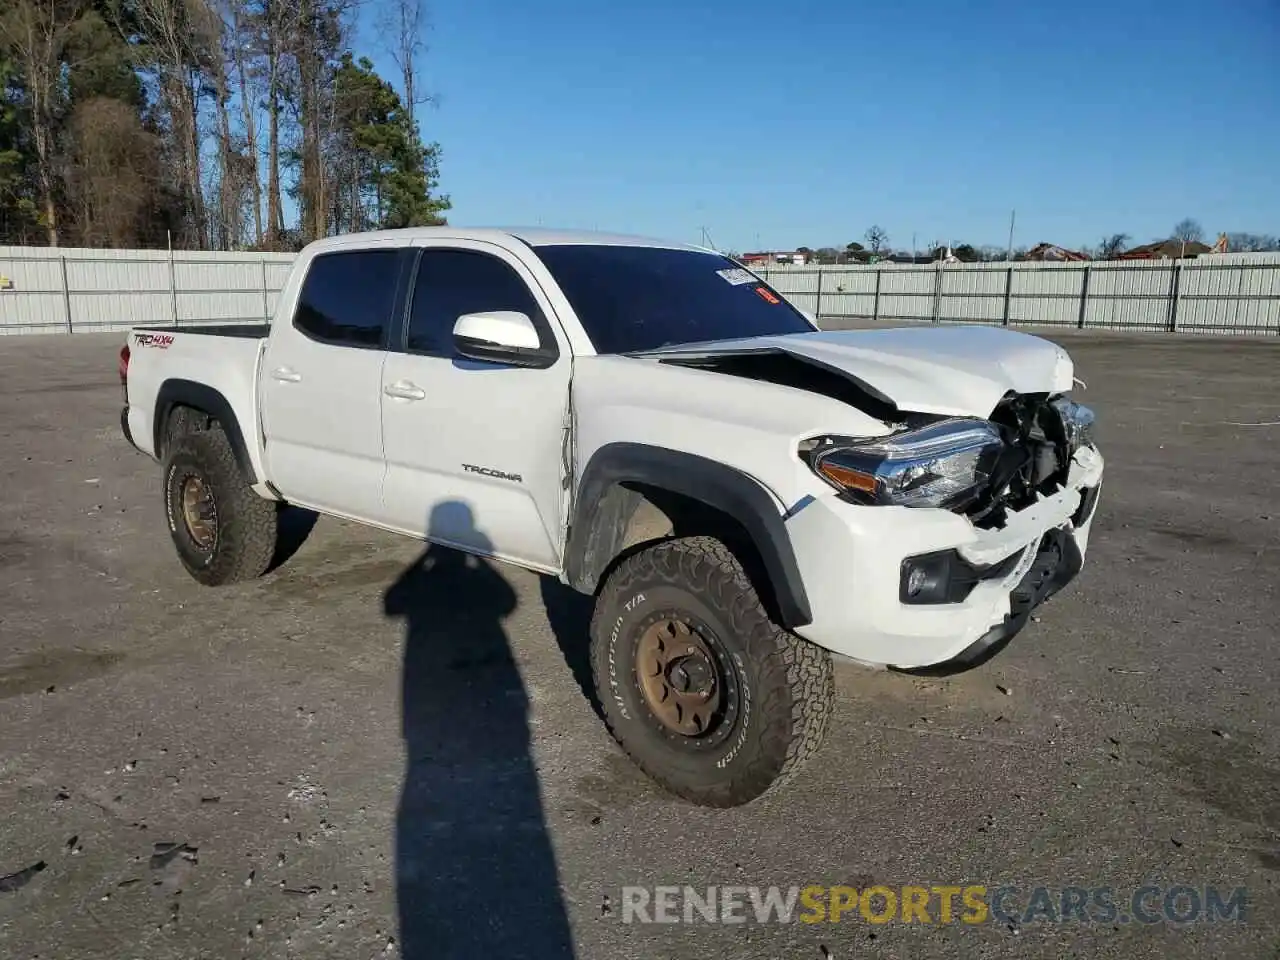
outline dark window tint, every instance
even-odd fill
[[[339,344],[364,347],[378,347],[383,343],[385,331],[389,323],[395,298],[400,257],[400,250],[388,249],[332,253],[318,256],[311,262],[300,295],[294,321],[294,326],[316,340]]]
[[[537,252],[569,300],[598,353],[621,353],[655,349],[665,345],[812,331],[813,327],[786,301],[726,257],[695,251],[642,247],[595,245],[554,245],[537,247]]]
[[[496,311],[516,311],[527,314],[538,327],[545,343],[547,336],[538,306],[528,286],[508,264],[487,254],[463,250],[428,250],[422,254],[415,283],[407,339],[408,351],[454,357],[452,333],[458,317],[470,313]]]

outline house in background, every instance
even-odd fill
[[[1048,243],[1040,243],[1026,253],[1024,259],[1030,261],[1053,262],[1069,262],[1086,261],[1090,258],[1084,253]]]
[[[1141,260],[1190,258],[1215,252],[1215,248],[1198,241],[1184,241],[1173,238],[1135,247],[1120,254],[1117,259],[1124,260]]]
[[[808,254],[798,251],[791,251],[787,252],[753,252],[741,254],[740,261],[748,266],[768,266],[784,264],[805,265],[808,261]]]

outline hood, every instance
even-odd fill
[[[978,326],[932,327],[802,333],[679,345],[634,355],[678,362],[778,352],[844,377],[876,399],[892,404],[898,411],[957,416],[989,416],[1006,393],[1057,393],[1069,390],[1073,382],[1073,365],[1065,350],[1044,338],[996,327]]]

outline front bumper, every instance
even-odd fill
[[[944,510],[853,506],[834,498],[814,499],[786,520],[813,614],[811,623],[796,629],[800,635],[836,653],[866,663],[905,669],[929,668],[946,673],[980,664],[1000,650],[1024,627],[1034,609],[1072,580],[1083,566],[1103,472],[1103,457],[1090,447],[1076,453],[1065,489],[1014,514],[1000,530],[978,530],[965,518]],[[922,555],[954,551],[966,567],[990,572],[965,587],[957,601],[925,604],[906,602],[902,584],[903,562]]]
[[[1036,547],[1035,558],[1021,581],[1010,591],[1010,614],[950,660],[924,667],[908,668],[913,672],[936,676],[962,672],[985,663],[1001,651],[1025,626],[1035,609],[1072,581],[1083,567],[1083,557],[1073,536],[1064,529],[1058,528],[1047,532]],[[1096,488],[1092,489],[1093,501],[1096,505]]]

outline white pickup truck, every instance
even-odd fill
[[[163,466],[165,511],[179,558],[195,579],[213,585],[260,576],[273,556],[279,508],[294,504],[539,571],[596,598],[590,651],[599,704],[614,737],[641,768],[677,795],[712,807],[746,803],[792,774],[822,739],[833,702],[831,653],[867,664],[949,673],[984,662],[1023,628],[1034,608],[1078,574],[1085,554],[1103,472],[1090,410],[1071,399],[1073,366],[1065,351],[1045,339],[997,328],[957,326],[825,333],[759,277],[719,253],[676,243],[590,233],[436,227],[343,236],[315,242],[301,251],[270,325],[135,328],[121,352],[125,436]]]

